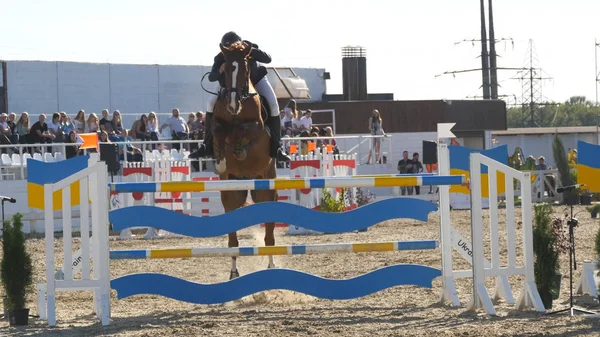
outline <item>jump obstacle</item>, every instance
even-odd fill
[[[46,251],[46,283],[38,286],[38,308],[40,317],[52,325],[56,325],[55,291],[94,290],[94,310],[104,326],[110,322],[110,288],[117,290],[119,299],[138,294],[154,294],[194,303],[220,303],[237,299],[250,294],[271,289],[286,289],[328,299],[345,299],[361,297],[396,285],[411,285],[430,287],[433,279],[442,275],[442,301],[448,301],[454,306],[460,305],[454,281],[459,278],[473,278],[473,291],[470,309],[483,308],[489,314],[495,314],[495,309],[485,286],[485,277],[495,277],[494,297],[504,297],[508,303],[515,303],[507,276],[522,275],[523,282],[518,308],[532,307],[541,312],[545,311],[534,283],[533,267],[531,190],[529,173],[514,170],[479,153],[470,153],[470,175],[471,197],[473,201],[471,226],[473,247],[450,225],[449,184],[464,184],[466,176],[449,176],[449,153],[446,145],[440,144],[438,149],[440,176],[401,176],[286,179],[239,181],[117,183],[106,184],[106,166],[90,158],[89,166],[69,176],[44,184]],[[286,189],[409,186],[436,185],[440,188],[441,241],[442,270],[421,265],[392,265],[348,280],[330,280],[288,269],[269,269],[242,276],[230,281],[214,284],[200,284],[161,274],[132,274],[110,280],[109,270],[108,219],[117,231],[137,224],[131,216],[142,211],[147,213],[145,225],[178,234],[199,237],[219,236],[267,221],[280,221],[322,232],[341,233],[367,228],[385,220],[405,218],[427,221],[429,213],[439,208],[429,201],[407,198],[395,198],[378,201],[345,213],[320,213],[297,205],[274,202],[254,204],[216,217],[197,218],[150,206],[136,206],[108,212],[108,193],[161,192],[221,191],[248,189]],[[514,214],[514,199],[507,197],[506,220],[508,265],[501,265],[497,205],[490,202],[490,261],[485,259],[481,202],[482,184],[482,165],[488,169],[489,198],[497,199],[496,170],[505,175],[507,196],[512,193],[513,179],[519,180],[523,186],[522,201],[522,264],[517,265],[516,232]],[[73,279],[72,256],[72,238],[69,222],[65,220],[64,241],[64,280],[54,280],[53,193],[62,190],[62,205],[66,220],[70,218],[70,186],[79,181],[80,207],[84,215],[88,209],[87,194],[91,201],[93,238],[90,234],[87,219],[81,225],[82,246],[81,279]],[[204,255],[217,254],[274,255],[326,250],[314,246],[251,247],[231,249],[219,248],[203,251]],[[367,251],[395,247],[389,243],[344,244],[332,250],[354,251],[362,247]],[[467,260],[472,259],[472,270],[453,270],[452,246]],[[194,248],[181,251],[154,252],[155,255],[194,256]],[[153,258],[153,251],[141,250],[134,253],[112,253],[112,256],[132,254],[136,258]],[[94,263],[93,275],[89,275],[91,259]],[[416,249],[431,249],[431,243]],[[399,247],[412,243],[397,243]]]
[[[210,216],[219,215],[224,213],[220,198],[219,192],[182,193],[178,192],[159,192],[157,193],[133,193],[121,194],[115,193],[111,195],[111,209],[141,205],[148,205],[157,206],[195,216]],[[123,169],[123,180],[131,182],[166,181],[198,181],[219,180],[218,176],[192,177],[189,160],[171,160],[166,152],[166,156],[144,162],[128,162]],[[356,155],[337,155],[317,152],[318,153],[302,156],[295,156],[290,163],[290,176],[295,178],[310,177],[347,176],[356,175],[357,162]],[[314,209],[318,209],[321,193],[320,189],[306,189],[304,190],[284,190],[279,192],[279,201],[294,203]],[[143,239],[153,239],[170,236],[170,233],[152,228],[143,228],[147,231],[143,235]],[[292,225],[287,231],[287,235],[304,235],[315,233]],[[120,233],[119,239],[129,239],[134,237],[131,230],[135,228],[127,228]],[[356,202],[354,197],[349,207],[356,207]],[[288,227],[287,224],[277,224],[277,227]],[[333,197],[337,199],[337,192],[333,190]]]

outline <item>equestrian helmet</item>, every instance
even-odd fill
[[[227,47],[231,46],[232,44],[236,42],[241,41],[241,37],[236,33],[232,31],[229,31],[231,32],[227,32],[222,38],[221,43],[222,46]]]

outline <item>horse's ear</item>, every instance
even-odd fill
[[[244,56],[247,57],[249,56],[252,50],[252,45],[248,43],[244,42],[245,47],[244,52]]]
[[[221,44],[219,44],[221,51],[224,55],[225,55],[228,50]]]

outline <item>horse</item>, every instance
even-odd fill
[[[264,122],[268,115],[268,111],[263,117],[263,107],[267,106],[262,103],[250,80],[249,58],[252,46],[245,43],[237,43],[228,48],[221,45],[221,51],[225,57],[224,72],[226,86],[221,89],[214,111],[211,129],[213,133],[213,148],[215,156],[215,168],[221,180],[252,179],[274,179],[276,175],[276,162],[269,157],[270,136]],[[247,205],[248,191],[221,191],[221,201],[226,213]],[[278,197],[277,190],[251,190],[250,194],[254,203],[273,201],[277,201]],[[266,246],[275,246],[274,231],[275,223],[265,223],[265,234],[264,241]],[[228,233],[228,247],[239,247],[237,232]],[[236,257],[232,257],[232,266],[229,279],[240,277],[237,268]],[[269,256],[268,268],[275,268],[273,256]]]

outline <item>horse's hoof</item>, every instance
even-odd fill
[[[275,268],[277,267],[273,264],[270,264],[270,266],[269,264],[267,268],[270,269]]]
[[[230,277],[229,279],[231,280],[236,278],[240,276],[238,270],[234,270],[236,271],[231,271],[230,273]]]

